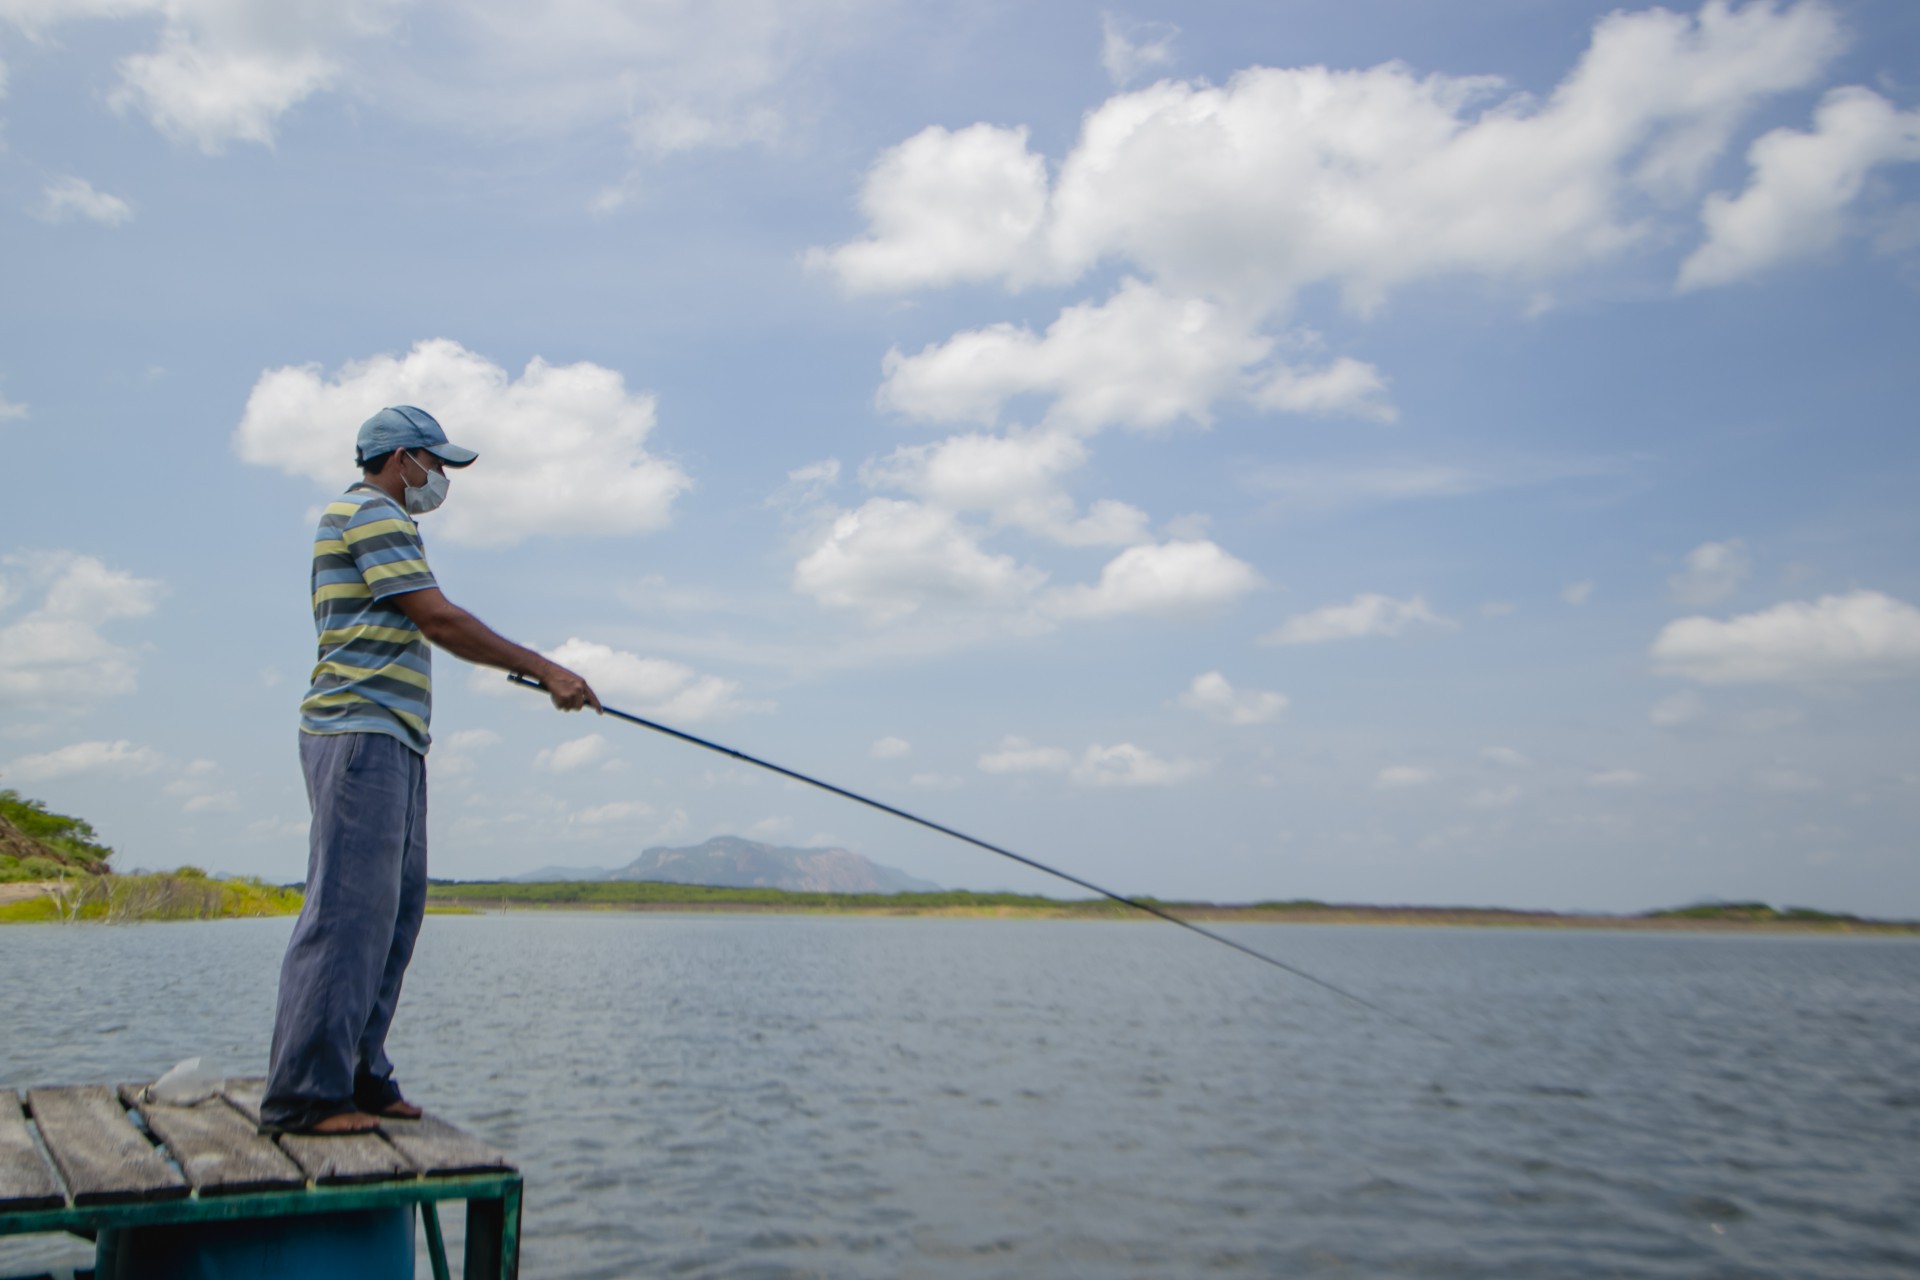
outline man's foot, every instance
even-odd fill
[[[264,1136],[290,1135],[295,1136],[341,1136],[370,1133],[378,1129],[380,1122],[378,1117],[355,1109],[336,1113],[311,1122],[280,1123],[263,1121],[257,1125],[257,1132]]]
[[[419,1119],[423,1113],[422,1108],[406,1100],[391,1077],[381,1078],[362,1075],[355,1079],[354,1102],[360,1111],[379,1118],[410,1120]]]
[[[313,1124],[302,1132],[315,1136],[338,1136],[369,1133],[379,1129],[379,1117],[355,1110],[329,1116]]]

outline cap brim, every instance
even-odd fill
[[[476,451],[449,443],[433,445],[423,446],[426,450],[442,460],[446,465],[458,468],[468,466],[479,457]]]

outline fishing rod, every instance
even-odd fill
[[[601,703],[599,712],[758,767],[918,825],[985,850],[1093,892],[1104,897],[1183,928],[1296,976],[1391,1020],[1444,1041],[1444,1037],[1350,991],[1277,958],[1173,914],[1148,901],[1117,893],[1070,873],[896,807],[752,755],[616,708]],[[545,685],[517,672],[508,674],[510,682],[545,693]]]

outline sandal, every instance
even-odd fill
[[[363,1076],[356,1080],[354,1095],[355,1104],[359,1111],[373,1117],[406,1120],[418,1120],[423,1114],[423,1109],[405,1099],[391,1078],[377,1078]]]
[[[304,1121],[283,1124],[264,1122],[257,1124],[257,1132],[264,1136],[301,1136],[330,1137],[363,1135],[377,1132],[380,1124],[379,1117],[354,1109],[331,1114],[316,1120]]]

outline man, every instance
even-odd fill
[[[423,917],[427,882],[425,755],[429,747],[431,643],[464,659],[532,677],[544,685],[557,709],[570,711],[601,704],[580,676],[500,636],[443,596],[428,566],[414,517],[436,509],[449,493],[448,469],[472,465],[476,452],[450,443],[435,418],[416,407],[394,405],[375,414],[359,429],[356,457],[364,478],[323,511],[314,545],[311,589],[320,654],[301,712],[300,752],[312,813],[306,897],[283,961],[268,1080],[261,1110],[262,1131],[344,1135],[372,1130],[382,1118],[413,1118],[421,1114],[396,1085],[384,1044]]]

